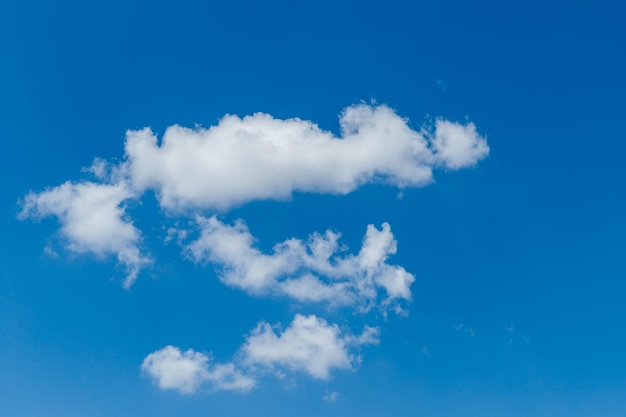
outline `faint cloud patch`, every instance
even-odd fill
[[[440,87],[443,92],[445,93],[447,89],[447,85],[444,80],[440,77],[439,77],[435,79],[435,84]]]
[[[461,332],[468,335],[472,338],[476,336],[475,332],[472,328],[467,326],[462,323],[458,323],[453,325],[453,327],[457,332]]]
[[[508,324],[510,325],[505,326],[505,330],[507,338],[507,342],[510,346],[511,345],[517,341],[521,340],[524,344],[529,344],[530,340],[528,336],[524,334],[521,334],[518,332],[513,324]]]
[[[324,394],[323,399],[324,401],[332,403],[336,402],[338,399],[340,394],[338,392],[334,391],[328,391]]]
[[[60,257],[59,256],[58,252],[54,249],[50,243],[48,243],[44,248],[43,252],[45,256],[56,259],[56,258]]]
[[[169,243],[173,241],[177,242],[179,245],[183,245],[183,243],[187,238],[189,234],[189,231],[185,229],[181,229],[177,221],[173,227],[169,227],[166,231],[166,235],[164,239],[165,244]]]

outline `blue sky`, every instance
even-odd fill
[[[172,415],[371,416],[549,416],[624,415],[626,382],[625,221],[623,112],[626,107],[624,8],[615,2],[335,2],[287,3],[179,1],[87,4],[6,1],[0,7],[0,121],[2,141],[0,296],[0,414],[9,416],[168,416]]]

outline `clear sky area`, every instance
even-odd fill
[[[626,188],[626,126],[626,7],[617,1],[489,2],[482,1],[288,2],[164,1],[55,2],[4,0],[0,5],[0,166],[2,182],[0,206],[0,417],[270,416],[407,417],[624,416],[626,412]]]

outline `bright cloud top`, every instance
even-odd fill
[[[359,361],[359,356],[355,351],[359,346],[378,343],[378,329],[367,326],[360,336],[345,334],[336,324],[330,324],[314,315],[306,316],[297,314],[290,325],[282,333],[278,326],[272,326],[266,322],[260,322],[247,338],[243,345],[235,356],[235,361],[222,364],[212,364],[209,356],[191,349],[184,351],[172,346],[167,346],[150,354],[145,358],[141,367],[143,373],[151,377],[154,383],[161,389],[172,389],[187,394],[196,392],[205,385],[211,390],[229,390],[247,392],[256,385],[256,378],[266,371],[281,373],[286,372],[303,372],[317,379],[329,379],[332,371],[353,369]]]
[[[214,217],[208,219],[199,218],[201,233],[199,238],[186,247],[187,253],[197,262],[211,262],[221,266],[220,279],[227,285],[258,295],[273,295],[286,296],[302,302],[322,302],[334,305],[357,305],[366,310],[380,299],[384,307],[401,300],[409,301],[411,297],[410,287],[415,278],[403,268],[386,262],[388,257],[396,253],[397,245],[388,223],[383,223],[381,230],[369,224],[360,252],[356,255],[351,254],[339,255],[345,249],[338,244],[340,234],[328,230],[324,234],[314,233],[305,241],[293,238],[275,245],[271,254],[264,254],[254,246],[255,239],[241,220],[232,225],[226,225]],[[379,296],[379,289],[384,290],[385,296]]]
[[[99,257],[115,255],[120,263],[125,266],[126,271],[125,288],[131,287],[136,278],[140,269],[151,262],[149,257],[141,253],[139,246],[141,236],[139,231],[126,216],[122,204],[126,200],[133,198],[133,194],[124,182],[113,184],[101,184],[89,182],[81,183],[67,182],[61,185],[36,194],[31,192],[25,196],[20,218],[32,217],[37,219],[49,216],[56,216],[61,224],[60,232],[68,250],[77,253],[92,253]]]
[[[438,167],[457,169],[472,166],[489,154],[489,147],[471,123],[464,125],[443,120],[437,121],[433,129],[418,132],[410,128],[406,121],[385,105],[372,106],[363,104],[347,107],[340,116],[341,138],[320,129],[315,123],[295,118],[283,120],[261,113],[246,117],[226,116],[214,127],[190,129],[174,125],[167,129],[160,144],[150,129],[127,132],[125,170],[137,190],[154,189],[163,208],[178,211],[196,208],[224,209],[253,200],[288,198],[294,192],[345,194],[368,182],[381,182],[400,187],[423,186],[433,181],[432,169]]]

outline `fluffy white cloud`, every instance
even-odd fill
[[[306,316],[297,314],[291,324],[280,334],[275,333],[271,325],[265,322],[259,323],[248,338],[242,349],[244,356],[244,362],[250,365],[261,366],[271,368],[285,368],[292,371],[303,371],[315,378],[324,379],[329,378],[331,369],[351,369],[357,358],[354,354],[350,353],[349,348],[368,343],[378,343],[378,330],[373,328],[366,328],[363,335],[357,336],[343,335],[338,325],[332,325],[314,315]]]
[[[266,322],[260,322],[247,338],[245,342],[234,357],[236,361],[223,364],[213,364],[207,355],[190,349],[185,352],[174,346],[168,346],[147,355],[141,366],[142,373],[150,376],[155,384],[162,389],[172,389],[187,394],[194,393],[207,384],[212,390],[230,390],[247,392],[257,384],[254,375],[259,375],[268,370],[279,372],[304,372],[315,378],[328,380],[332,370],[351,369],[360,361],[355,349],[364,344],[378,344],[378,328],[366,327],[361,335],[353,335],[345,333],[335,324],[330,324],[314,315],[306,316],[297,314],[291,323],[284,331],[277,333],[273,330],[279,326],[272,326]]]
[[[172,346],[167,346],[148,355],[144,360],[141,367],[142,372],[150,376],[160,389],[173,389],[187,394],[196,392],[201,385],[208,382],[213,390],[233,390],[245,392],[250,390],[256,383],[254,379],[241,373],[233,363],[219,364],[210,364],[209,356],[191,349],[182,352],[179,348]]]
[[[124,211],[123,202],[133,197],[131,190],[122,182],[115,184],[102,184],[90,182],[77,183],[67,182],[59,186],[48,189],[40,193],[28,193],[23,200],[20,218],[39,218],[56,215],[60,223],[60,233],[65,240],[67,250],[78,253],[92,253],[99,257],[115,255],[126,271],[125,287],[130,287],[135,280],[140,269],[151,262],[149,257],[141,253],[138,245],[142,236]]]
[[[472,166],[490,152],[486,140],[477,133],[473,123],[464,125],[442,120],[436,122],[433,129],[414,130],[389,107],[360,104],[346,108],[340,116],[341,136],[337,137],[330,132],[321,130],[315,123],[295,118],[282,121],[262,112],[247,117],[225,116],[215,127],[190,129],[176,126],[167,128],[160,144],[150,129],[127,131],[125,172],[138,190],[152,189],[157,192],[162,208],[178,211],[199,208],[225,209],[251,200],[288,198],[293,192],[345,194],[365,183],[375,181],[402,187],[423,186],[433,181],[432,169],[440,166],[455,169]]]
[[[388,256],[396,253],[396,243],[388,223],[384,223],[380,230],[369,224],[361,249],[357,255],[350,254],[340,255],[342,249],[337,242],[341,234],[328,231],[324,234],[314,233],[305,241],[293,238],[275,245],[271,254],[264,254],[253,245],[255,240],[241,219],[233,225],[226,225],[215,217],[198,219],[201,229],[200,237],[186,247],[186,251],[195,262],[211,262],[221,266],[220,279],[226,284],[256,295],[280,295],[287,296],[302,302],[324,302],[337,305],[357,305],[365,310],[382,299],[383,306],[399,300],[411,300],[410,287],[415,278],[402,267],[386,263]],[[379,296],[379,289],[384,290],[386,296]]]
[[[489,148],[486,142],[477,132],[473,124],[462,125],[444,120],[437,120],[434,137],[432,139],[432,148],[434,149],[437,160],[450,169],[458,169],[474,165],[489,154]]]

